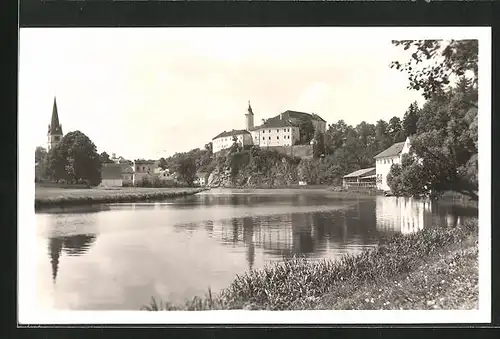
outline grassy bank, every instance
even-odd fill
[[[473,220],[460,227],[454,228],[432,228],[408,235],[398,235],[382,240],[380,246],[356,256],[345,256],[341,261],[309,261],[303,258],[295,258],[257,270],[252,270],[241,276],[237,276],[230,286],[214,296],[211,291],[204,297],[196,297],[182,305],[174,305],[154,300],[143,309],[155,310],[264,309],[272,310],[303,309],[394,309],[477,308],[478,293],[477,246],[477,220]]]
[[[70,189],[37,187],[35,191],[35,209],[44,207],[77,205],[90,204],[113,203],[122,202],[132,202],[150,200],[157,200],[190,195],[198,193],[206,189],[198,188],[118,188],[108,189],[100,188],[84,189]]]

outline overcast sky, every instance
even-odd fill
[[[314,28],[152,28],[54,28],[30,29],[22,28],[20,36],[19,114],[29,116],[33,149],[38,145],[46,146],[48,125],[50,121],[54,95],[57,99],[59,117],[64,133],[76,130],[84,132],[96,145],[99,152],[115,153],[130,159],[143,158],[156,158],[202,146],[223,130],[245,128],[245,114],[250,99],[255,115],[255,124],[288,109],[320,114],[329,124],[342,119],[349,124],[357,124],[364,120],[373,123],[380,119],[388,120],[393,116],[402,117],[412,101],[423,102],[420,93],[407,90],[407,76],[388,67],[392,60],[405,60],[409,57],[402,49],[392,46],[390,42],[394,37],[388,30],[378,32],[373,28],[360,29]]]

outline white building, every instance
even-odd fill
[[[133,185],[141,183],[145,179],[151,181],[155,176],[155,171],[158,166],[158,162],[151,160],[145,160],[139,159],[141,160],[135,160],[133,166],[134,170]]]
[[[228,149],[232,146],[234,141],[233,138],[236,137],[236,141],[242,146],[252,145],[252,137],[250,133],[246,130],[233,130],[231,131],[225,131],[221,133],[212,139],[212,145],[213,153],[216,153],[224,149]]]
[[[122,172],[122,165],[113,163],[109,163],[107,164],[103,164],[101,171],[101,186],[108,187],[120,187],[123,185]]]
[[[390,171],[392,164],[401,164],[402,155],[408,153],[410,149],[410,141],[408,137],[406,140],[407,141],[396,143],[374,157],[376,162],[377,189],[387,191],[391,190],[390,189],[387,183],[387,176]]]
[[[262,125],[254,128],[250,131],[253,144],[263,147],[282,146],[290,146],[294,145],[296,141],[300,139],[300,135],[299,128],[295,126],[288,120],[276,120],[268,121]]]

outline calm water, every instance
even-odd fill
[[[282,260],[285,255],[302,254],[310,258],[338,258],[345,253],[355,253],[378,244],[380,237],[397,232],[408,233],[427,227],[453,227],[470,217],[477,216],[477,207],[434,203],[389,197],[378,197],[356,200],[335,199],[315,192],[251,191],[215,190],[188,197],[157,203],[116,204],[37,212],[37,263],[36,267],[37,305],[43,308],[91,310],[137,310],[154,296],[179,303],[195,295],[203,296],[209,286],[215,292],[229,285],[236,274],[240,274],[251,268],[260,268],[270,262]]]

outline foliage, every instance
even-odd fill
[[[102,152],[100,155],[100,160],[102,164],[107,163],[112,163],[114,162],[106,152]]]
[[[40,163],[38,162],[44,161],[47,155],[47,151],[44,147],[38,146],[35,151],[35,163]]]
[[[196,178],[197,171],[195,158],[194,158],[188,154],[183,156],[178,157],[176,161],[173,165],[173,169],[178,175],[178,180],[185,182],[188,186],[192,186]]]
[[[402,124],[405,138],[413,135],[418,132],[417,131],[417,127],[419,111],[418,103],[414,101],[409,107],[404,116],[404,118]]]
[[[161,157],[158,162],[158,165],[161,169],[165,170],[169,167],[168,166],[166,159],[163,157]]]
[[[322,156],[324,156],[325,150],[325,145],[324,138],[323,134],[318,131],[316,131],[314,135],[313,142],[313,156],[314,158],[318,158]]]
[[[299,144],[307,144],[311,141],[314,136],[314,131],[315,133],[314,127],[311,120],[302,120],[304,121],[300,121],[298,125],[299,129]]]
[[[285,258],[283,262],[271,264],[259,270],[253,269],[242,275],[238,275],[231,284],[217,295],[213,295],[210,290],[204,298],[196,297],[188,301],[182,306],[178,306],[153,300],[152,304],[143,308],[147,310],[170,310],[174,309],[195,310],[228,309],[256,309],[283,310],[300,308],[307,304],[309,300],[314,300],[324,295],[334,289],[357,286],[363,284],[392,279],[403,273],[410,272],[418,267],[420,261],[431,253],[441,250],[447,246],[461,242],[473,235],[477,234],[478,226],[477,219],[456,228],[426,228],[419,232],[407,235],[398,234],[389,238],[381,239],[381,245],[373,249],[364,251],[359,255],[345,255],[339,260],[310,261],[303,257]]]
[[[101,164],[99,155],[93,142],[83,133],[79,131],[67,133],[56,146],[50,149],[47,159],[47,174],[53,180],[57,181],[63,179],[69,182],[75,183],[80,179],[87,181],[91,185],[98,185],[101,180]]]
[[[396,190],[400,190],[398,185],[406,185],[404,191],[406,195],[421,194],[423,188],[434,196],[438,196],[444,192],[449,190],[464,194],[474,200],[478,200],[478,182],[477,171],[478,163],[477,159],[478,149],[477,108],[469,104],[464,98],[474,97],[475,88],[471,87],[456,87],[439,96],[435,96],[424,105],[419,120],[418,132],[411,140],[411,150],[419,160],[407,167],[403,166],[398,173],[395,168],[390,179]]]
[[[391,64],[391,68],[395,67],[398,70],[408,73],[410,82],[409,89],[422,90],[425,98],[429,99],[435,94],[443,91],[448,88],[452,81],[463,76],[467,76],[471,80],[474,85],[477,85],[478,77],[478,40],[453,40],[449,41],[443,40],[396,40],[392,42],[395,46],[400,46],[412,53],[409,61],[402,63],[394,60]]]

